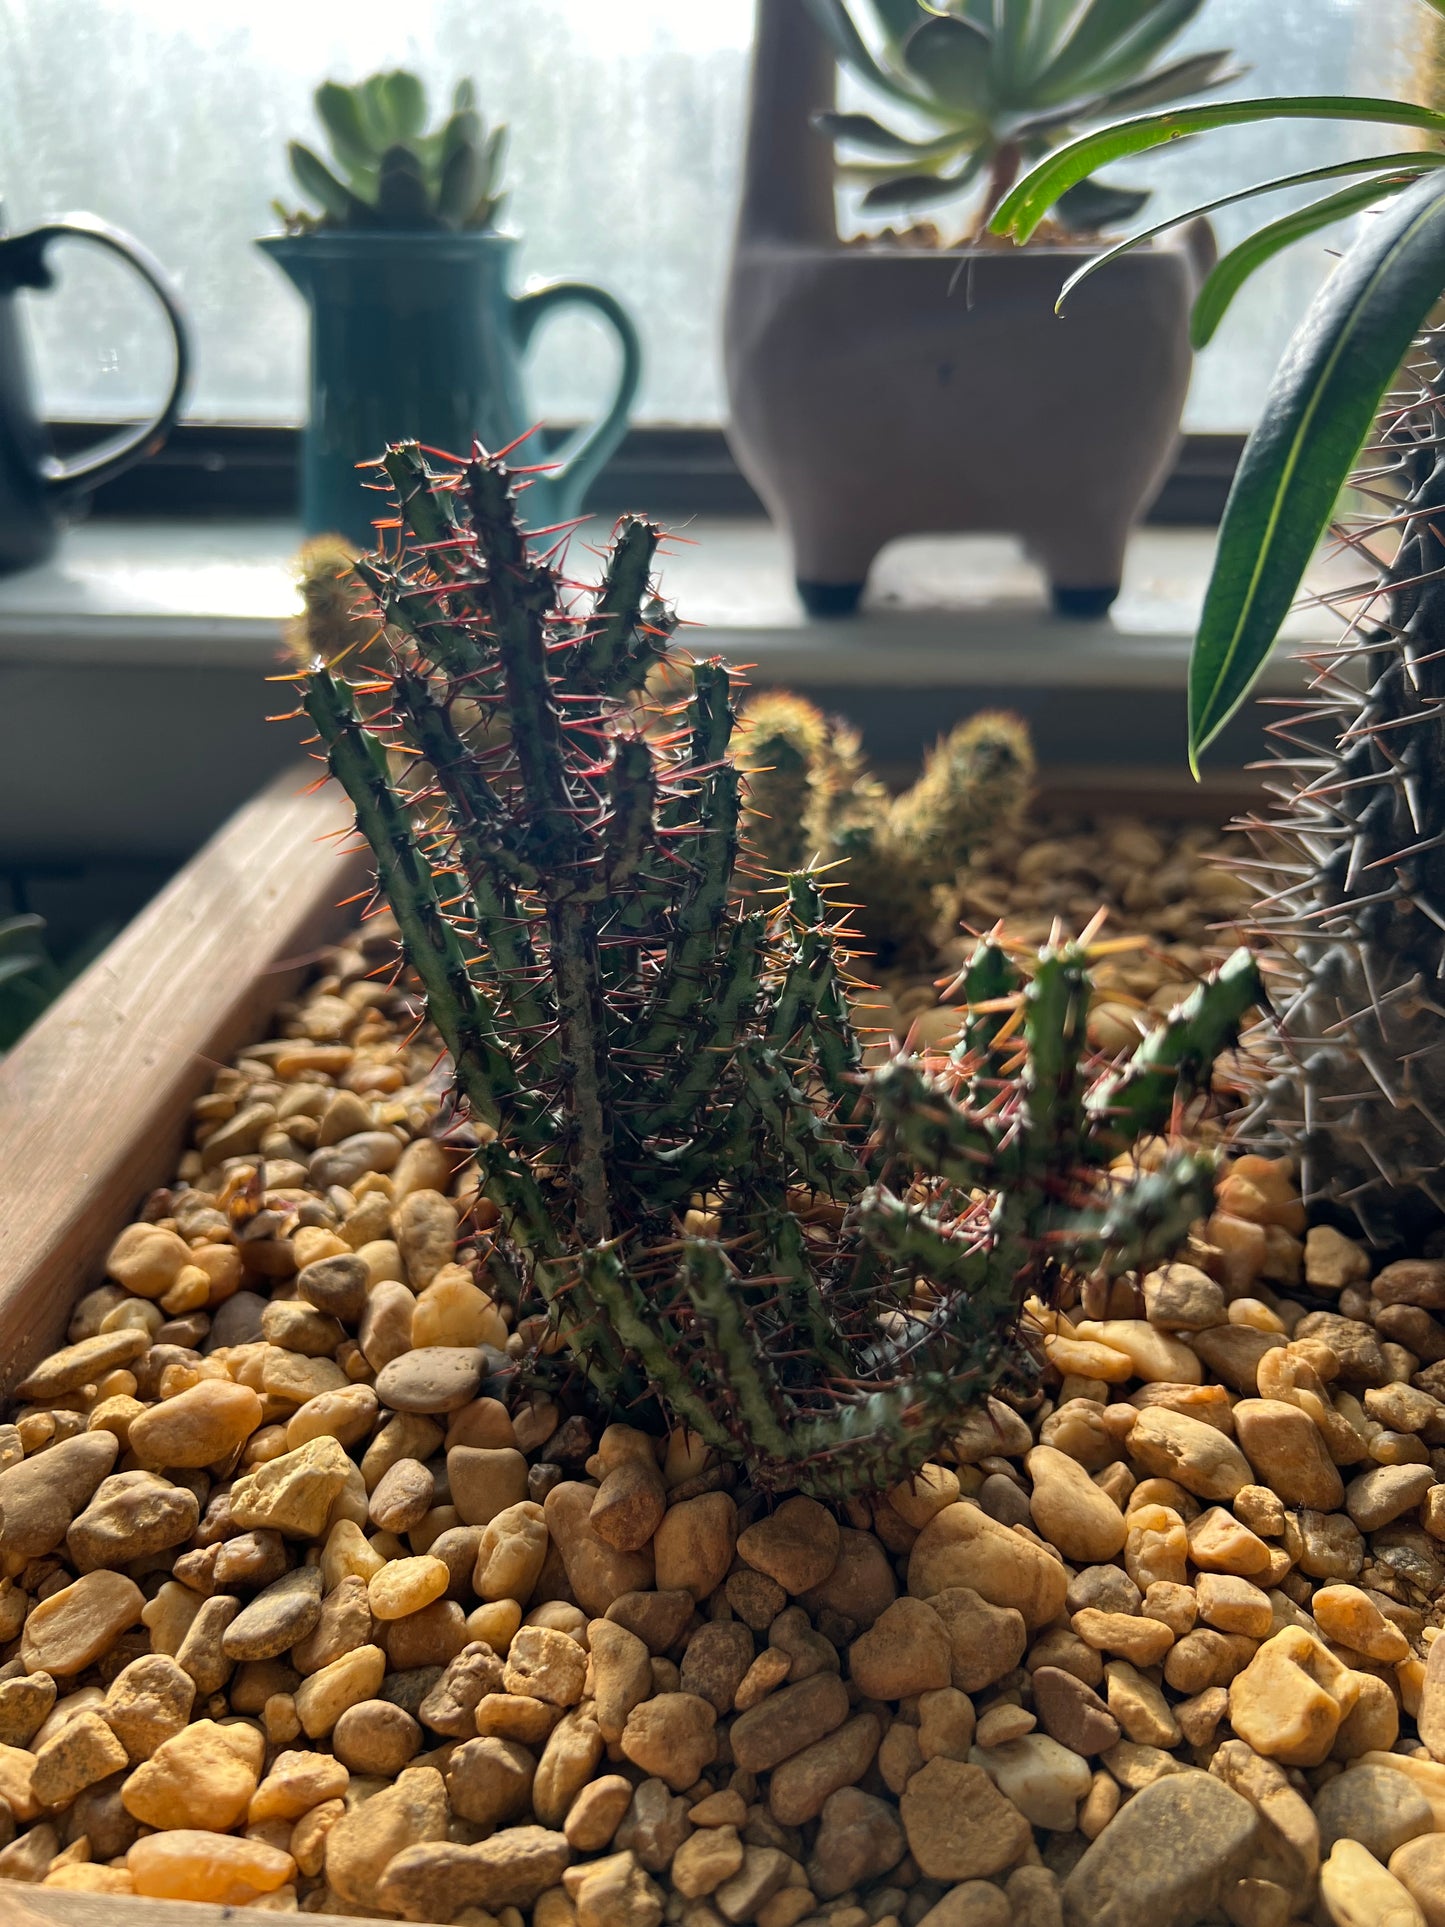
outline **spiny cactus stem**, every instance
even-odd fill
[[[1245,1012],[1267,1000],[1258,968],[1249,950],[1240,947],[1226,961],[1212,979],[1197,986],[1164,1024],[1143,1039],[1121,1071],[1097,1084],[1086,1101],[1089,1112],[1101,1120],[1107,1118],[1123,1143],[1167,1130],[1177,1100],[1194,1096],[1217,1055],[1234,1039]]]
[[[724,1362],[724,1381],[731,1386],[737,1405],[737,1424],[771,1457],[785,1461],[790,1455],[789,1435],[779,1416],[781,1395],[771,1363],[756,1333],[745,1323],[735,1279],[724,1252],[716,1243],[690,1240],[683,1261],[683,1280],[693,1307],[710,1332],[712,1344]]]
[[[772,1269],[787,1280],[784,1289],[792,1318],[799,1324],[817,1358],[828,1372],[839,1377],[849,1376],[850,1365],[837,1340],[837,1330],[817,1282],[804,1231],[797,1217],[785,1208],[774,1213],[770,1227],[769,1251]]]
[[[639,880],[643,865],[654,853],[654,825],[657,801],[657,787],[652,752],[644,736],[639,734],[618,736],[606,782],[612,815],[606,827],[606,855],[593,888],[598,898],[618,894]]]
[[[651,1383],[665,1397],[676,1416],[714,1449],[724,1449],[731,1443],[726,1427],[719,1421],[701,1393],[697,1391],[663,1335],[666,1330],[647,1303],[637,1282],[627,1273],[614,1247],[586,1250],[581,1259],[582,1280],[592,1301],[609,1317],[621,1343],[634,1353]]]
[[[1057,1225],[1069,1261],[1084,1270],[1102,1267],[1112,1275],[1150,1265],[1178,1250],[1194,1221],[1208,1213],[1213,1203],[1216,1160],[1206,1152],[1181,1154],[1159,1170],[1142,1174],[1103,1207],[1064,1216]]]
[[[945,1227],[928,1210],[910,1206],[883,1185],[870,1187],[860,1202],[860,1218],[866,1235],[872,1244],[896,1261],[914,1263],[938,1286],[972,1292],[986,1281],[992,1254],[974,1238],[966,1240]]]
[[[657,653],[649,638],[638,634],[649,589],[651,567],[662,532],[644,517],[626,517],[617,531],[603,588],[594,610],[594,629],[578,643],[570,676],[579,688],[610,696],[624,696],[643,683],[648,663]]]
[[[666,1095],[637,1121],[638,1135],[650,1137],[684,1129],[714,1091],[727,1062],[725,1054],[758,996],[766,921],[762,913],[754,913],[733,927],[714,991],[703,1013],[697,1035],[688,1044],[686,1057],[672,1080],[661,1080]]]
[[[488,1008],[472,987],[459,939],[438,905],[432,876],[388,777],[384,751],[361,724],[338,679],[318,664],[309,677],[304,704],[320,735],[331,768],[352,801],[361,828],[377,857],[380,879],[395,912],[408,960],[426,987],[429,1011],[453,1057],[459,1079],[475,1114],[495,1129],[505,1124],[536,1146],[548,1142],[555,1132],[550,1119],[522,1089],[511,1061],[496,1035]]]

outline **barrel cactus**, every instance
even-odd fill
[[[436,475],[413,443],[385,455],[403,530],[397,554],[359,560],[358,629],[385,659],[317,655],[299,676],[324,759],[349,795],[472,1124],[480,1187],[500,1216],[489,1254],[494,1286],[560,1338],[602,1404],[632,1413],[649,1398],[768,1488],[839,1497],[888,1486],[924,1463],[988,1387],[1033,1365],[1019,1310],[1067,1265],[1118,1272],[1173,1249],[1212,1194],[1210,1157],[1183,1144],[1121,1176],[1131,1145],[1168,1129],[1257,994],[1253,965],[1242,952],[1117,1066],[1086,1060],[1090,947],[1059,942],[1025,976],[1001,944],[981,944],[959,988],[969,1009],[960,1043],[947,1060],[900,1060],[865,1078],[849,1012],[847,961],[824,888],[805,869],[788,874],[766,906],[750,907],[734,892],[743,780],[729,754],[735,682],[721,661],[682,661],[649,583],[658,530],[636,517],[619,525],[600,591],[572,597],[521,525],[507,467],[479,453],[457,474]],[[646,716],[638,695],[661,657],[689,688],[668,717]],[[531,1364],[556,1367],[544,1338]]]

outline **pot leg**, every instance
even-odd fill
[[[842,619],[855,614],[866,586],[869,569],[884,540],[882,534],[834,522],[814,527],[800,527],[795,520],[792,530],[795,583],[799,598],[810,617]]]
[[[1129,529],[1080,524],[1034,532],[1026,537],[1026,550],[1046,575],[1054,614],[1072,620],[1095,620],[1103,618],[1118,596]]]

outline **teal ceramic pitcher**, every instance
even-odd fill
[[[584,490],[623,436],[641,372],[636,330],[617,301],[602,289],[580,282],[557,283],[517,296],[508,289],[515,239],[492,233],[323,232],[263,239],[259,244],[304,295],[310,310],[309,414],[303,444],[302,515],[308,533],[336,532],[368,548],[375,540],[371,522],[386,513],[385,498],[369,486],[378,476],[357,466],[374,461],[389,443],[409,439],[464,456],[475,438],[491,450],[506,447],[537,424],[526,398],[522,361],[542,317],[568,305],[590,306],[610,322],[622,345],[622,372],[610,406],[596,423],[580,429],[550,456],[540,442],[517,457],[520,463],[550,462],[524,498],[528,525],[539,529],[577,514]]]

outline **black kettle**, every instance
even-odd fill
[[[178,302],[161,267],[137,242],[91,215],[75,214],[14,236],[5,236],[0,222],[0,575],[42,562],[56,547],[69,503],[159,448],[179,413],[190,360],[188,337]],[[48,290],[55,282],[45,257],[51,243],[63,237],[89,241],[119,255],[147,282],[161,305],[174,337],[174,370],[167,399],[153,419],[138,427],[127,427],[73,461],[63,463],[50,451],[44,425],[35,405],[16,292],[21,289]]]

